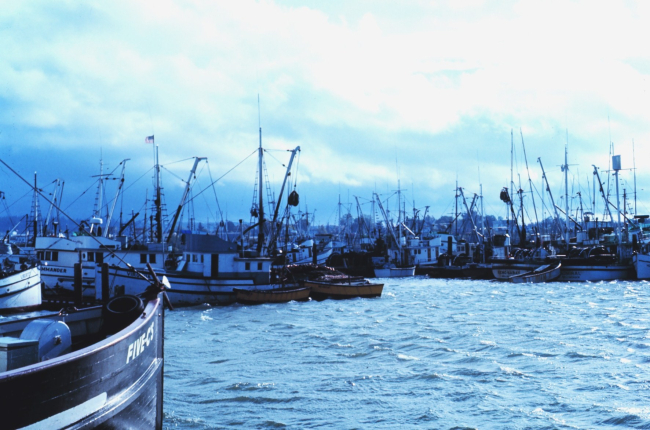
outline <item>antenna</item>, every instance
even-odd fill
[[[261,121],[260,104],[260,97],[258,92],[258,126],[261,130]]]

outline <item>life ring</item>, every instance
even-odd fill
[[[115,333],[123,329],[132,323],[144,311],[144,304],[141,298],[133,295],[122,295],[112,299],[103,307],[104,329],[107,334]]]

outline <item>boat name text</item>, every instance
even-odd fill
[[[126,362],[128,364],[130,360],[134,359],[142,353],[146,347],[148,347],[154,338],[154,324],[153,322],[145,333],[144,333],[132,343],[129,345],[128,350]]]

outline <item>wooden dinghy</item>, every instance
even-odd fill
[[[281,288],[265,290],[254,290],[232,289],[236,294],[236,302],[244,304],[282,303],[292,301],[303,301],[308,300],[310,293],[310,288],[306,286],[300,287]]]
[[[311,288],[311,297],[316,300],[322,300],[327,298],[338,299],[344,299],[358,297],[370,298],[375,297],[380,297],[383,290],[383,284],[375,284],[364,280],[353,282],[332,282],[310,281],[305,281],[304,285]]]
[[[540,283],[554,280],[560,276],[561,268],[561,261],[559,260],[549,264],[541,266],[534,270],[518,275],[513,276],[509,278],[510,282],[517,283]]]

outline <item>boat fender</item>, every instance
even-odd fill
[[[141,298],[133,295],[125,295],[112,298],[104,307],[102,315],[104,320],[103,324],[103,328],[106,334],[113,334],[125,328],[138,318],[144,310],[144,304]]]
[[[54,358],[62,354],[69,352],[71,348],[71,333],[69,328],[65,322],[45,319],[40,320],[35,320],[30,322],[21,333],[20,338],[24,340],[33,340],[38,341],[38,361],[42,361]]]

